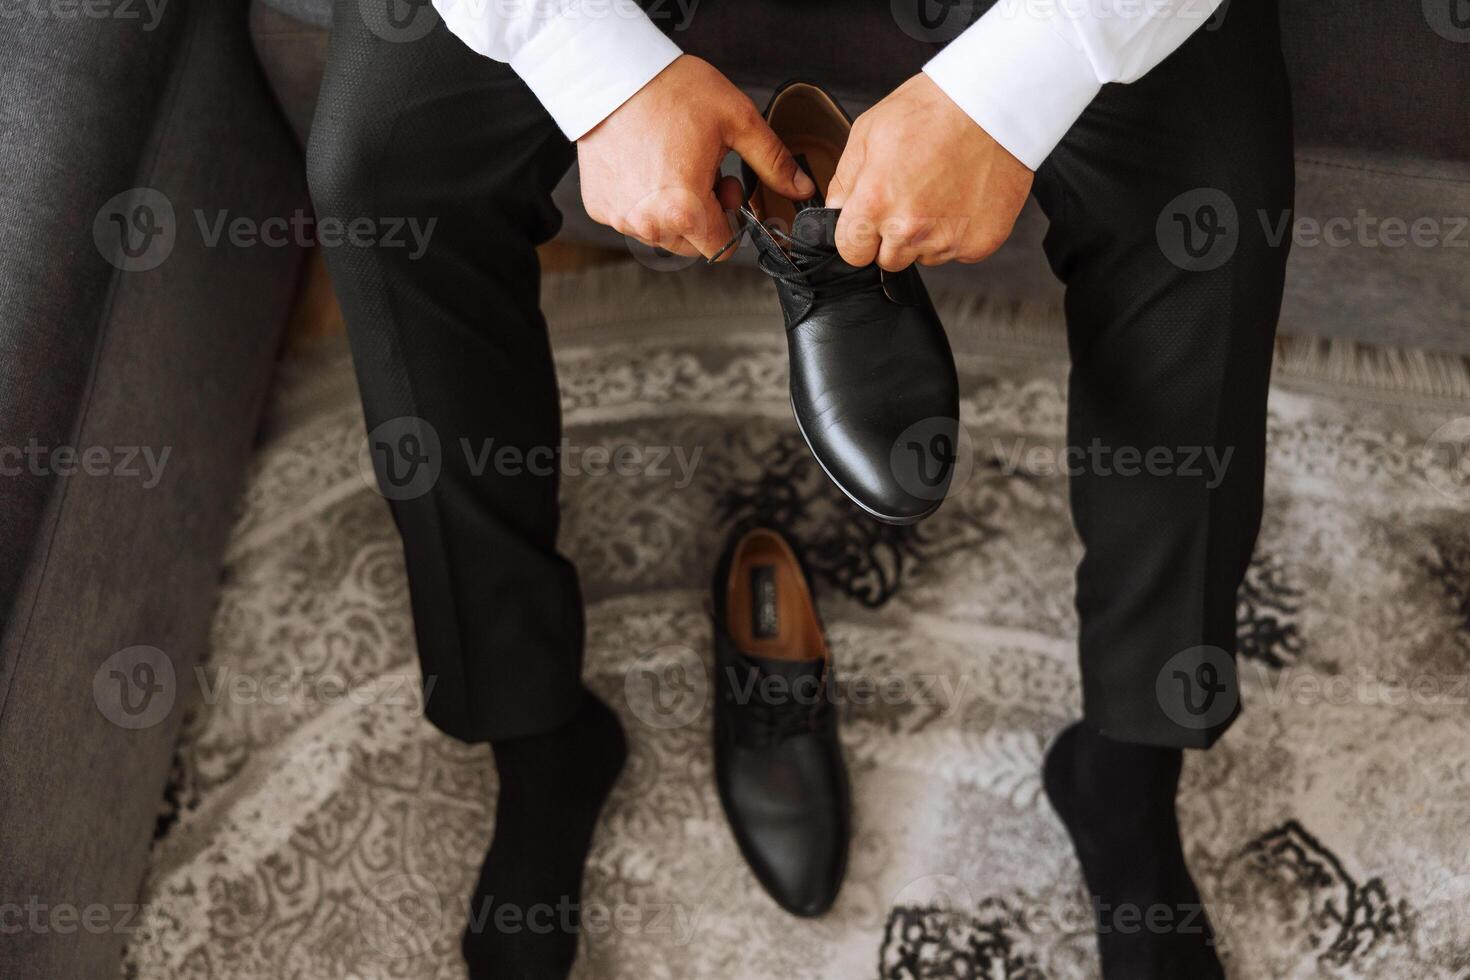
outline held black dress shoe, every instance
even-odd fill
[[[783,909],[807,918],[825,913],[834,902],[846,870],[850,825],[850,794],[837,731],[830,653],[811,596],[809,581],[789,542],[773,530],[757,528],[732,540],[717,568],[713,589],[716,661],[714,732],[715,775],[720,798],[740,851],[763,887]]]
[[[948,341],[915,265],[893,274],[873,264],[859,269],[847,264],[836,251],[835,231],[840,210],[824,207],[825,197],[852,124],[835,99],[813,84],[791,81],[775,92],[764,116],[814,181],[818,192],[808,201],[792,202],[760,184],[747,167],[745,176],[750,195],[741,215],[758,251],[758,265],[774,280],[784,315],[789,351],[791,401],[798,426],[813,455],[839,489],[872,517],[891,524],[911,524],[935,512],[947,493],[956,456],[959,408],[956,369]]]

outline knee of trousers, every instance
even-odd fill
[[[308,187],[313,205],[319,216],[344,217],[355,214],[367,214],[372,212],[374,176],[372,162],[378,155],[370,129],[337,120],[321,120],[319,115],[319,122],[313,127],[308,143],[306,158]]]

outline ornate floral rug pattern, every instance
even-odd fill
[[[588,603],[588,682],[624,716],[632,751],[589,862],[578,978],[1067,979],[1097,976],[1085,896],[1062,832],[1039,791],[1038,767],[1046,741],[1078,712],[1071,573],[1079,552],[1068,517],[1065,476],[1046,463],[1062,445],[1065,371],[1052,314],[1008,307],[945,305],[960,358],[971,466],[953,498],[918,529],[887,529],[860,516],[830,488],[796,436],[786,397],[784,343],[765,284],[724,269],[662,276],[633,266],[547,284],[569,443],[587,464],[564,480],[563,548],[581,569]],[[456,945],[473,876],[491,834],[495,782],[487,749],[452,743],[422,720],[401,552],[385,503],[363,478],[364,433],[346,356],[337,350],[283,378],[238,519],[208,660],[201,668],[126,970],[141,980],[335,980],[463,978]],[[1189,754],[1181,810],[1190,859],[1212,912],[1232,978],[1470,978],[1470,486],[1428,439],[1470,406],[1282,379],[1273,391],[1268,507],[1255,563],[1241,598],[1245,715],[1213,752]],[[706,581],[727,528],[749,519],[777,520],[798,534],[817,573],[841,682],[843,735],[855,789],[856,825],[849,879],[833,913],[813,923],[788,918],[765,897],[741,863],[710,781]],[[625,446],[644,450],[633,470],[603,472],[590,462]]]

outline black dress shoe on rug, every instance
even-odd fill
[[[791,400],[798,426],[812,453],[836,486],[869,515],[891,524],[911,524],[935,512],[948,490],[956,455],[959,407],[956,370],[949,343],[916,267],[890,274],[874,264],[858,269],[845,263],[836,249],[835,231],[840,210],[822,206],[852,124],[836,101],[816,85],[794,81],[777,90],[765,113],[766,119],[814,181],[818,192],[808,201],[792,202],[763,186],[747,168],[746,185],[751,193],[741,215],[757,249],[760,268],[774,279],[787,327]]]
[[[846,870],[851,808],[847,776],[838,736],[830,653],[812,598],[809,579],[788,541],[775,531],[758,527],[732,540],[718,566],[713,589],[716,661],[714,728],[715,775],[720,798],[740,851],[765,890],[790,914],[807,917],[821,915],[833,905]]]

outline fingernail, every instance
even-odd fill
[[[794,181],[795,186],[798,192],[806,195],[810,195],[815,192],[816,187],[812,179],[804,172],[798,168]]]

